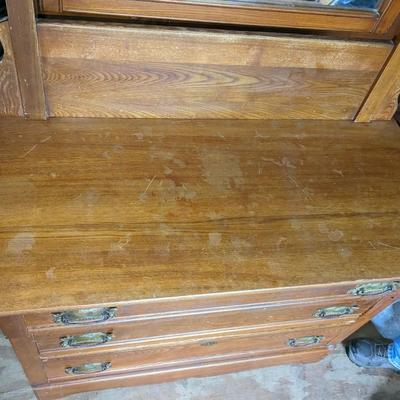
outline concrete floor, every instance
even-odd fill
[[[271,400],[400,400],[400,375],[389,371],[360,369],[352,364],[347,358],[342,346],[326,358],[318,363],[304,365],[291,365],[267,368],[209,378],[180,380],[176,382],[132,388],[117,389],[70,396],[67,400]],[[35,398],[26,380],[19,364],[8,341],[0,335],[0,400],[34,400]]]

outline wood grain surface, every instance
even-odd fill
[[[25,118],[41,119],[45,119],[47,115],[45,98],[42,77],[41,63],[40,61],[36,25],[35,7],[34,0],[6,0],[11,39],[18,76]]]
[[[47,13],[56,14],[60,13],[62,10],[62,4],[61,0],[37,0],[39,12],[43,12]]]
[[[400,143],[399,128],[394,121],[367,125],[344,122],[280,121],[205,121],[57,119],[48,122],[1,119],[0,124],[1,171],[0,248],[1,294],[0,314],[16,313],[29,310],[49,309],[198,294],[276,288],[349,281],[400,277],[400,236]]]
[[[68,117],[202,118],[291,119],[353,119],[365,98],[392,48],[392,44],[309,38],[311,37],[281,36],[182,29],[148,28],[117,25],[43,22],[38,25],[38,29],[49,112],[51,116]]]
[[[111,2],[106,0],[44,0],[40,11],[47,13],[53,13],[55,9],[54,3],[58,3],[60,9],[63,13],[75,15],[94,15],[126,17],[140,17],[156,19],[168,19],[186,21],[201,21],[205,22],[276,27],[327,30],[349,32],[373,32],[377,30],[380,34],[389,31],[398,12],[398,2],[394,0],[386,0],[381,10],[382,16],[374,12],[359,10],[313,7],[303,7],[298,4],[294,7],[281,6],[264,2],[217,1],[159,0],[152,1],[138,0],[115,0]]]
[[[18,80],[11,43],[8,22],[4,21],[0,23],[0,43],[4,51],[3,57],[0,61],[0,116],[23,116],[21,99]]]
[[[400,87],[400,46],[398,43],[395,49],[376,82],[356,118],[356,122],[368,122],[376,120],[388,120],[392,119],[399,105]]]
[[[43,384],[49,381],[42,361],[40,358],[38,350],[31,334],[28,333],[27,327],[23,316],[13,316],[11,317],[0,317],[0,328],[10,341],[13,347],[15,353],[18,358],[31,385]]]
[[[393,37],[399,34],[400,14],[400,2],[395,0],[386,0],[383,4],[381,15],[377,24],[374,30],[379,34],[392,31]]]

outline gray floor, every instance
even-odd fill
[[[337,351],[318,363],[303,365],[290,365],[260,369],[216,377],[197,379],[189,379],[171,383],[124,389],[117,389],[70,396],[68,400],[204,400],[360,400],[400,400],[400,375],[380,370],[366,370],[358,368],[349,362],[341,346]],[[0,400],[34,400],[34,395],[30,389],[17,360],[9,343],[4,337],[0,335]]]

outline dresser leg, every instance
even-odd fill
[[[28,330],[23,316],[10,316],[0,318],[0,325],[3,332],[12,345],[15,353],[22,366],[27,377],[31,385],[37,385],[47,383],[47,376],[36,345],[34,340]]]
[[[38,400],[54,400],[60,397],[54,397],[51,395],[39,389],[33,389],[33,391],[37,399]]]

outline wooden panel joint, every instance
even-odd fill
[[[388,120],[392,119],[398,107],[400,92],[400,45],[398,44],[387,61],[378,78],[355,119],[356,122],[369,122],[379,120]]]

